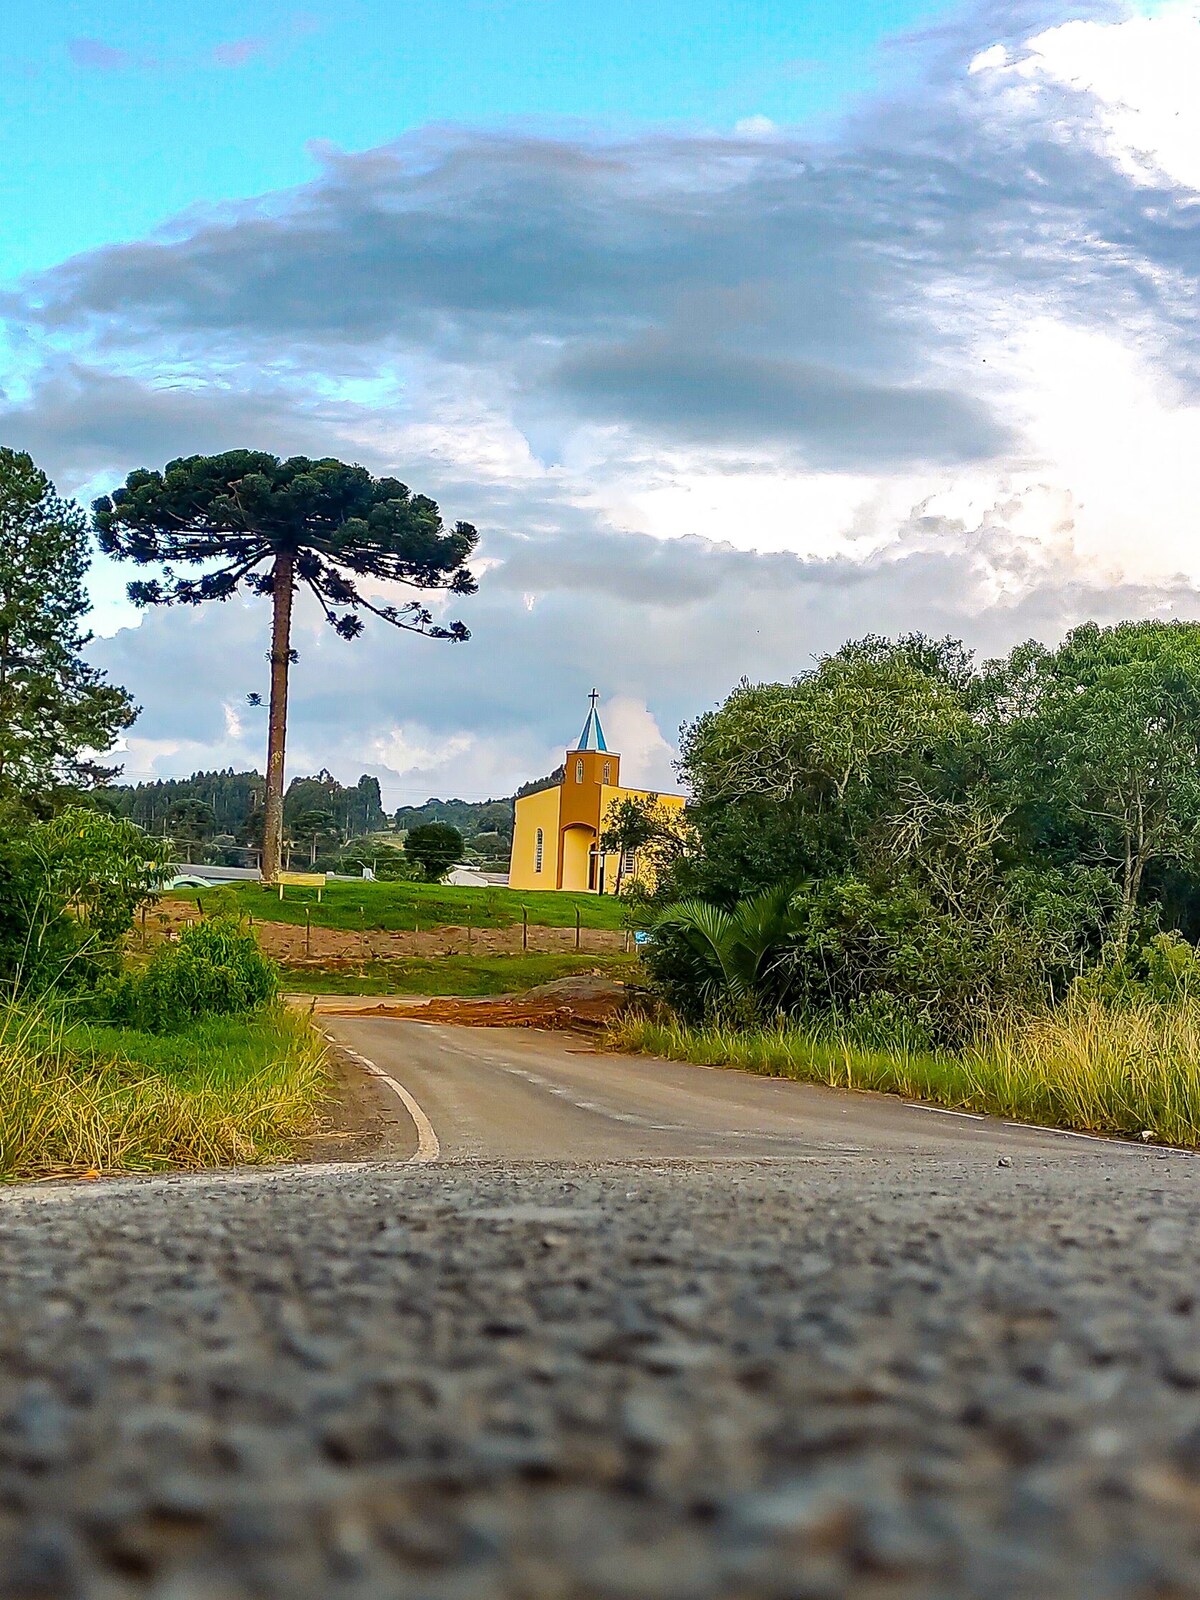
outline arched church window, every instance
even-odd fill
[[[582,783],[584,778],[584,764],[582,760],[578,760],[576,766],[576,783]]]
[[[536,831],[535,864],[535,873],[541,873],[543,869],[544,839],[544,831],[539,827]]]
[[[611,782],[611,763],[605,763],[603,770],[603,783],[608,786]]]

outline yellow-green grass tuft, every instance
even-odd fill
[[[1168,1005],[1147,1001],[1116,1007],[1081,998],[1043,1014],[997,1022],[976,1045],[957,1054],[866,1048],[828,1029],[819,1037],[787,1023],[752,1031],[718,1026],[696,1029],[634,1017],[623,1022],[608,1035],[611,1048],[851,1089],[884,1092],[939,1105],[1084,1132],[1139,1137],[1149,1130],[1157,1141],[1188,1146],[1200,1145],[1200,1006],[1189,1002]]]
[[[257,1164],[285,1159],[295,1153],[297,1141],[314,1128],[329,1090],[323,1042],[304,1019],[277,1008],[251,1019],[215,1019],[174,1035],[154,1036],[133,1030],[66,1024],[50,1015],[10,1008],[0,1012],[0,1181],[84,1172],[149,1171]]]

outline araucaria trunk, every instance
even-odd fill
[[[284,782],[288,682],[290,659],[290,627],[294,585],[293,557],[281,554],[276,557],[272,570],[273,624],[270,658],[271,673],[262,873],[267,883],[277,880],[282,860]]]

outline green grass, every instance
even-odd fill
[[[251,1019],[213,1019],[172,1035],[151,1035],[131,1029],[64,1022],[61,1018],[9,1008],[0,1014],[0,1181],[77,1172],[148,1171],[265,1163],[293,1155],[297,1140],[315,1127],[320,1107],[329,1094],[322,1042],[306,1022],[279,1007]]]
[[[531,926],[574,927],[577,909],[584,928],[621,929],[624,907],[614,896],[536,891],[524,893],[499,887],[484,888],[407,882],[329,882],[318,905],[316,889],[287,887],[282,902],[277,891],[255,883],[231,886],[243,911],[252,913],[256,920],[304,924],[307,910],[313,925],[342,930],[407,931],[445,926],[467,926],[498,929],[520,924],[524,906]],[[177,891],[176,897],[203,904],[215,891]]]
[[[1078,1001],[1045,1014],[998,1025],[976,1046],[957,1055],[865,1048],[844,1036],[816,1037],[790,1025],[749,1031],[715,1027],[698,1030],[634,1018],[617,1027],[608,1040],[613,1048],[858,1090],[870,1090],[1030,1123],[1094,1133],[1138,1137],[1149,1130],[1157,1141],[1186,1146],[1200,1145],[1200,1007],[1193,1003],[1164,1005],[1147,1002],[1111,1009],[1096,1001]]]
[[[285,970],[284,985],[289,991],[307,994],[485,996],[520,992],[560,978],[596,971],[618,979],[632,977],[638,957],[620,955],[586,956],[533,953],[528,954],[471,956],[455,955],[436,958],[370,962],[349,970],[303,968]]]

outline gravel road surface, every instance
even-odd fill
[[[434,1130],[435,1152],[382,1077],[378,1142],[397,1159],[256,1173],[27,1188],[0,1193],[0,1600],[325,1600],[704,1597],[1156,1597],[1200,1596],[1200,1204],[1196,1158],[1028,1131],[728,1073],[595,1056],[564,1039],[340,1018],[336,1036],[400,1084]]]

